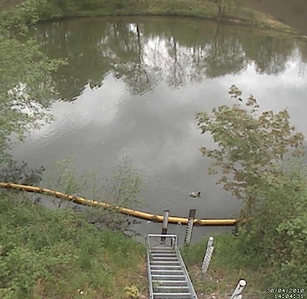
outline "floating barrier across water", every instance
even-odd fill
[[[66,194],[61,192],[55,191],[49,189],[26,185],[23,185],[11,183],[0,182],[0,187],[11,189],[23,190],[28,192],[39,193],[57,197],[74,203],[83,205],[87,206],[98,207],[102,207],[108,209],[114,209],[123,214],[142,219],[149,220],[155,222],[163,222],[163,215],[157,215],[141,211],[126,208],[108,203],[92,200],[87,199],[82,197],[78,197]],[[194,226],[235,226],[240,220],[238,219],[194,219]],[[170,223],[179,223],[187,225],[189,219],[184,217],[173,216],[169,216],[168,221]]]

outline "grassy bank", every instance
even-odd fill
[[[247,286],[244,292],[244,298],[253,299],[265,298],[266,294],[266,290],[272,286],[271,279],[271,274],[274,269],[270,268],[261,259],[250,258],[243,252],[240,251],[240,247],[238,243],[238,239],[231,233],[214,235],[214,250],[208,270],[205,276],[201,276],[201,266],[207,245],[208,239],[181,250],[184,259],[189,270],[189,272],[200,299],[205,298],[211,298],[222,299],[230,298],[239,280],[243,278],[247,281]]]
[[[108,230],[98,230],[87,223],[83,217],[71,211],[59,209],[54,211],[48,210],[22,199],[21,195],[17,193],[1,193],[0,228],[0,298],[5,299],[62,298],[115,298],[145,298],[147,284],[144,260],[144,247],[121,233]],[[132,297],[134,291],[138,297]]]
[[[267,29],[272,29],[288,33],[294,33],[293,29],[279,22],[273,18],[265,14],[240,5],[236,5],[235,0],[224,1],[220,0],[216,1],[212,0],[173,0],[169,1],[159,0],[152,1],[148,0],[88,0],[83,1],[71,0],[58,1],[54,0],[46,1],[42,0],[30,0],[23,2],[22,6],[28,6],[24,11],[25,15],[35,6],[39,20],[46,20],[76,17],[88,17],[118,15],[152,15],[193,17],[216,20],[233,24],[245,25],[250,26]],[[9,4],[17,4],[16,0],[7,0],[6,4],[1,6],[4,8],[13,7]]]
[[[144,247],[121,233],[108,230],[99,230],[88,224],[83,216],[69,210],[48,210],[32,203],[21,193],[1,191],[0,196],[1,203],[0,218],[0,298],[6,299],[73,298],[101,299],[106,298],[112,299],[147,298],[148,284],[144,251]],[[273,274],[278,271],[259,258],[253,257],[240,249],[239,239],[230,233],[214,235],[214,242],[215,250],[206,276],[201,276],[201,266],[205,251],[207,239],[199,243],[181,249],[182,254],[185,261],[199,299],[225,299],[230,297],[239,279],[244,278],[249,283],[244,292],[244,298],[251,299],[265,298],[267,289],[273,287]]]
[[[107,298],[111,299],[146,298],[148,285],[144,252],[144,247],[121,233],[108,230],[99,230],[88,224],[83,216],[69,210],[48,210],[32,203],[21,193],[1,191],[0,196],[1,202],[0,223],[0,298],[6,299],[59,298],[63,299],[68,298]],[[231,234],[215,235],[215,250],[206,278],[201,277],[200,269],[207,241],[181,249],[199,298],[213,298],[220,299],[229,298],[236,285],[238,279],[244,277],[248,282],[248,287],[245,292],[248,298],[263,298],[263,292],[267,287],[270,270],[265,268],[259,260],[248,260],[238,249],[236,238]]]

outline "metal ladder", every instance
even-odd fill
[[[148,234],[146,238],[147,255],[149,290],[149,299],[198,299],[196,294],[184,263],[179,250],[177,236],[175,235]]]

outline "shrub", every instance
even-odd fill
[[[201,148],[202,154],[215,159],[209,171],[211,173],[217,173],[219,168],[223,174],[217,183],[222,184],[224,189],[230,192],[236,197],[244,202],[241,214],[243,221],[239,228],[240,252],[251,258],[260,258],[279,270],[272,277],[272,284],[283,282],[285,287],[306,283],[307,267],[298,261],[307,259],[307,244],[306,240],[307,226],[306,220],[307,192],[307,177],[305,165],[296,157],[303,157],[304,153],[302,146],[304,136],[300,133],[295,132],[295,128],[291,126],[288,112],[284,110],[277,113],[270,111],[258,112],[259,106],[253,96],[248,97],[245,108],[239,103],[244,102],[241,97],[242,93],[237,87],[232,86],[229,93],[236,102],[232,107],[221,106],[213,110],[211,116],[204,112],[198,113],[199,127],[203,133],[210,132],[218,147],[214,149]]]

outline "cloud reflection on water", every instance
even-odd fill
[[[195,112],[204,110],[209,111],[220,104],[232,104],[227,93],[230,85],[235,84],[245,92],[247,97],[251,92],[257,99],[262,109],[272,109],[276,111],[288,107],[292,122],[307,135],[307,124],[305,99],[307,92],[307,65],[302,59],[299,49],[294,47],[289,53],[289,41],[285,39],[286,54],[271,52],[270,47],[277,44],[280,49],[283,40],[270,40],[265,49],[267,37],[254,35],[262,53],[270,53],[277,58],[267,62],[264,57],[259,63],[251,57],[259,57],[255,49],[246,46],[254,31],[247,33],[245,28],[241,36],[236,27],[218,29],[210,23],[219,35],[210,45],[196,38],[194,47],[185,40],[189,34],[196,34],[187,30],[182,40],[170,21],[171,33],[154,30],[150,27],[154,22],[139,20],[139,37],[136,27],[122,21],[113,24],[106,22],[101,27],[106,29],[110,34],[122,34],[123,40],[119,41],[115,37],[105,38],[97,37],[87,36],[87,42],[94,41],[90,48],[95,51],[96,39],[99,38],[104,55],[118,43],[126,48],[116,48],[109,61],[104,58],[102,67],[98,56],[96,66],[92,61],[93,52],[83,53],[78,60],[71,60],[68,68],[58,75],[58,83],[63,96],[67,100],[67,95],[81,93],[73,102],[58,101],[54,103],[51,110],[56,120],[39,131],[31,132],[25,143],[16,147],[13,152],[15,157],[20,160],[25,160],[33,167],[45,166],[50,168],[56,161],[71,156],[75,157],[77,171],[81,172],[95,168],[102,176],[114,170],[117,161],[121,156],[129,155],[147,184],[143,194],[147,203],[147,209],[153,212],[161,212],[161,209],[169,208],[173,214],[185,215],[190,207],[197,208],[197,217],[227,217],[239,208],[239,203],[214,184],[215,178],[207,175],[206,170],[209,165],[209,160],[203,157],[198,150],[203,145],[213,145],[211,138],[200,134],[195,119]],[[199,190],[205,195],[198,201],[186,201],[187,192]],[[90,60],[90,68],[80,67],[84,61]],[[243,50],[244,46],[249,50],[249,59]],[[123,35],[125,28],[130,29],[128,36]],[[75,84],[66,84],[74,77]],[[77,47],[72,54],[76,59]],[[140,81],[137,75],[146,76]],[[77,89],[73,92],[69,91],[69,87]],[[285,60],[279,65],[282,56]],[[178,25],[180,21],[173,21]],[[267,66],[267,73],[263,66]]]

